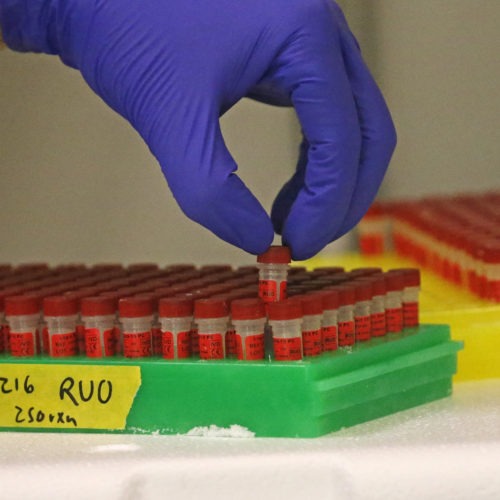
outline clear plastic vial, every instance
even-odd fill
[[[43,303],[44,323],[43,342],[46,347],[48,354],[52,357],[64,357],[75,356],[77,352],[76,326],[78,315],[78,301],[74,298],[63,296],[50,296],[44,298]]]
[[[40,353],[39,325],[40,319],[40,302],[38,297],[34,296],[25,295],[21,296],[6,297],[5,302],[5,312],[6,318],[9,328],[9,334],[10,354],[15,357],[31,357]]]
[[[421,279],[420,276],[420,272],[418,268],[403,268],[399,269],[390,270],[390,273],[398,273],[403,276],[404,286],[402,293],[403,323],[403,328],[408,328],[417,327],[419,324],[419,296]]]
[[[322,352],[322,336],[321,323],[323,312],[321,297],[316,294],[307,294],[303,296],[300,296],[300,300],[302,308],[303,317],[302,326],[302,336],[303,356],[308,357],[319,356]]]
[[[184,297],[171,297],[159,299],[159,320],[161,327],[161,335],[162,357],[165,359],[182,359],[191,357],[191,332],[193,320],[193,302],[190,298]]]
[[[80,307],[81,318],[84,326],[84,331],[85,353],[87,357],[98,358],[113,356],[116,354],[115,348],[116,346],[115,332],[116,322],[116,300],[111,297],[100,296],[96,297],[86,297],[81,300]]]
[[[378,337],[385,336],[387,332],[386,323],[385,305],[386,299],[386,290],[385,279],[383,274],[369,276],[371,277],[366,279],[371,283],[373,295],[372,294],[371,309],[371,333],[372,337]]]
[[[291,255],[288,247],[280,246],[271,246],[266,252],[258,256],[257,260],[259,271],[259,297],[266,303],[276,302],[287,298],[287,277],[289,265],[291,261]]]
[[[388,333],[398,333],[402,331],[403,327],[403,309],[402,300],[403,296],[404,280],[402,274],[389,272],[385,274],[386,290],[386,325]]]
[[[356,342],[364,342],[370,340],[371,336],[371,310],[372,288],[370,283],[366,281],[354,281],[355,297],[356,302],[354,308],[355,330],[355,336]]]
[[[197,326],[199,353],[200,359],[209,360],[220,359],[224,359],[225,355],[225,338],[228,322],[228,312],[226,300],[220,299],[208,298],[195,300],[194,305],[194,320]]]
[[[286,300],[279,302],[269,303],[268,310],[269,325],[271,326],[274,352],[274,359],[277,361],[290,361],[302,359],[302,309],[301,302],[297,300]]]
[[[232,301],[231,306],[231,313],[232,321],[235,331],[236,354],[237,360],[255,360],[264,359],[265,352],[264,337],[264,330],[266,322],[266,315],[264,303],[259,299],[237,299]]]
[[[339,347],[345,347],[355,345],[355,325],[354,314],[355,294],[354,287],[347,285],[340,285],[336,287],[339,293],[338,325],[338,341]]]
[[[339,296],[339,292],[336,290],[327,290],[320,292],[323,310],[322,320],[321,324],[322,330],[322,348],[323,352],[334,351],[338,349],[338,318]]]
[[[151,332],[153,316],[153,300],[143,297],[129,297],[120,299],[118,304],[121,327],[121,331],[123,355],[128,358],[150,357],[152,353],[152,336]]]

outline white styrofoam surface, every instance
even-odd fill
[[[310,498],[361,499],[421,498],[500,499],[500,379],[458,384],[452,397],[315,439],[252,439],[90,434],[72,434],[0,433],[0,499],[68,498],[145,499],[151,498],[226,499],[267,498],[306,499]]]

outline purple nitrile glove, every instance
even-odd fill
[[[0,21],[4,39],[13,50],[57,53],[65,63],[79,69],[90,86],[105,102],[129,121],[144,139],[159,162],[175,198],[186,215],[209,229],[221,238],[251,253],[262,253],[273,241],[273,227],[291,248],[293,259],[300,260],[312,256],[353,227],[363,215],[373,200],[386,170],[395,145],[395,131],[383,98],[362,60],[359,50],[338,6],[330,0],[0,0]],[[272,222],[261,205],[235,173],[237,167],[224,143],[218,118],[245,95],[272,105],[294,105],[302,127],[304,138],[296,173],[277,195],[272,211]]]

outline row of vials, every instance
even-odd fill
[[[47,276],[39,273],[13,284],[15,273],[7,273],[7,287],[0,288],[0,350],[5,356],[30,357],[44,354],[55,358],[82,355],[92,358],[108,357],[177,359],[196,358],[207,360],[221,359],[260,360],[269,357],[277,361],[290,361],[313,357],[391,334],[398,335],[405,329],[418,326],[418,302],[420,275],[418,269],[396,269],[385,272],[378,268],[359,268],[347,272],[341,267],[324,267],[309,271],[302,267],[290,267],[290,253],[286,247],[274,246],[258,257],[258,265],[234,270],[225,265],[205,266],[199,269],[189,265],[174,265],[162,270],[137,266],[124,270],[104,268],[55,273],[57,284],[47,285]]]

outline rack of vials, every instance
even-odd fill
[[[291,267],[288,248],[274,246],[258,257],[257,266],[206,265],[176,264],[161,269],[155,264],[60,265],[30,264],[0,266],[0,428],[4,430],[40,430],[183,434],[202,426],[241,426],[258,436],[316,436],[450,395],[460,343],[451,340],[447,326],[419,325],[418,302],[420,275],[417,268],[395,269],[385,272],[378,268],[344,269],[340,267],[317,268]]]
[[[417,200],[395,200],[388,202],[375,202],[358,226],[360,252],[367,255],[381,254],[392,249],[399,255],[412,260],[420,266],[431,270],[445,280],[458,286],[485,300],[500,304],[500,191],[490,191],[483,193],[473,193],[443,196],[436,195]]]

